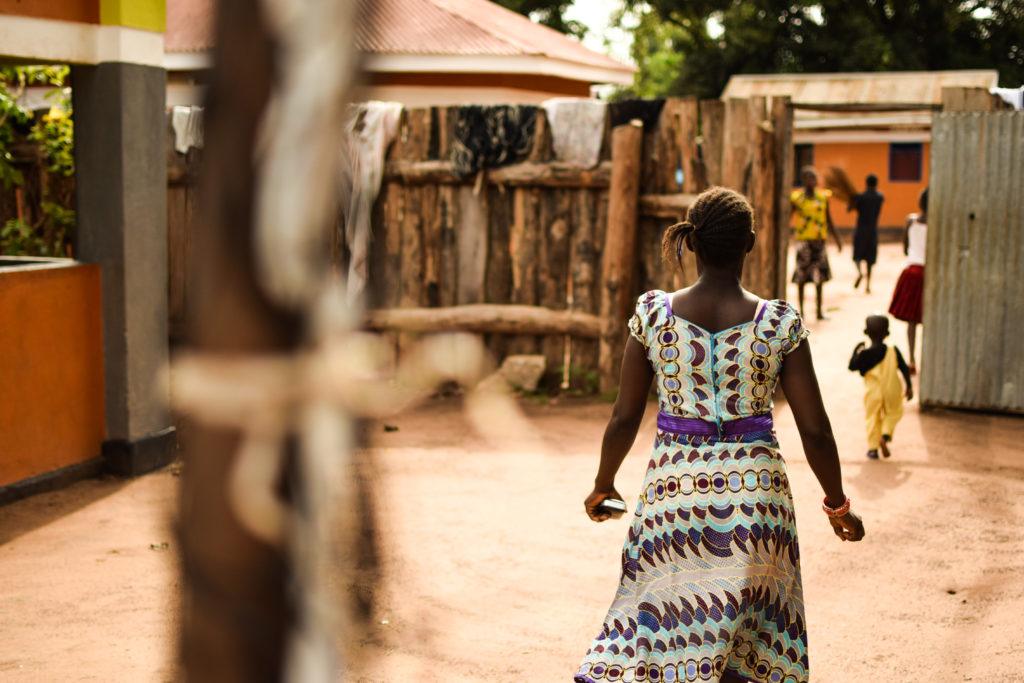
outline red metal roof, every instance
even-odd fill
[[[372,20],[357,26],[356,41],[360,50],[371,55],[415,54],[434,55],[541,56],[588,66],[631,73],[634,69],[607,56],[590,50],[577,41],[488,0],[372,0]],[[167,30],[165,36],[165,49],[167,53],[204,51],[212,46],[212,22],[215,0],[167,0]]]
[[[215,9],[215,0],[166,0],[165,52],[174,53],[201,52],[210,49],[213,43],[213,25]]]

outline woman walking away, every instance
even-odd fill
[[[785,301],[762,301],[739,286],[744,259],[753,246],[752,209],[742,196],[721,187],[702,192],[690,209],[688,220],[667,229],[662,244],[667,259],[681,261],[683,248],[695,252],[699,279],[695,285],[674,293],[653,290],[639,297],[623,358],[619,394],[604,437],[595,487],[583,503],[589,517],[598,523],[610,517],[605,500],[619,498],[614,478],[639,429],[652,380],[658,385],[659,409],[653,452],[622,551],[620,585],[600,631],[574,677],[577,683],[604,681],[743,681],[805,683],[809,680],[806,633],[793,503],[786,471],[772,426],[772,396],[779,381],[790,403],[809,463],[824,491],[824,512],[838,538],[858,542],[865,533],[844,492],[836,447],[814,373],[806,331],[796,310]]]
[[[897,282],[889,309],[889,313],[898,319],[907,322],[908,348],[911,374],[917,373],[916,356],[916,336],[917,326],[922,323],[922,312],[927,232],[927,218],[928,188],[921,193],[919,200],[920,213],[908,215],[904,244],[904,250],[907,257],[906,264]]]
[[[864,278],[866,283],[865,293],[870,293],[871,273],[877,258],[878,238],[878,221],[884,197],[877,189],[878,180],[876,174],[867,174],[865,191],[851,197],[847,211],[857,210],[857,220],[853,240],[853,259],[857,268],[857,275],[854,285],[855,290]],[[866,267],[866,274],[862,268],[862,262]]]
[[[826,250],[826,236],[831,233],[836,243],[838,252],[842,250],[842,244],[834,227],[828,204],[831,193],[828,189],[817,189],[818,178],[816,170],[809,166],[803,168],[801,174],[804,187],[791,193],[791,220],[795,239],[799,244],[796,255],[796,265],[792,281],[798,285],[798,302],[801,315],[804,315],[804,287],[809,282],[815,283],[817,320],[825,320],[823,302],[823,284],[832,278]]]

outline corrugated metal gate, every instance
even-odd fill
[[[925,284],[921,397],[922,404],[1024,413],[1024,112],[937,113],[933,116],[929,227]]]

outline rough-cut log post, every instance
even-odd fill
[[[444,306],[451,306],[457,303],[459,281],[458,244],[458,236],[457,227],[459,222],[458,209],[457,188],[450,186],[442,186],[437,189],[439,193],[440,251],[439,284],[440,282],[439,305]]]
[[[512,272],[512,261],[509,249],[511,224],[513,218],[512,193],[500,186],[487,188],[489,213],[487,240],[489,245],[487,255],[483,302],[504,304],[511,302]],[[502,337],[491,337],[486,339],[486,345],[495,358],[502,358],[506,355],[508,340]]]
[[[379,281],[381,287],[376,303],[385,306],[399,306],[401,291],[402,228],[404,221],[406,198],[405,188],[400,183],[388,183],[385,187],[385,199],[381,229],[383,235],[376,236],[374,242],[382,242],[383,267]]]
[[[547,120],[545,109],[538,109],[536,115],[533,147],[528,157],[528,161],[533,162],[544,162],[552,159],[552,140],[550,127]]]
[[[1006,107],[1005,103],[986,89],[982,88],[954,87],[944,87],[942,91],[942,110],[946,112],[982,112],[993,111]]]
[[[773,97],[771,116],[775,139],[775,172],[776,187],[775,191],[776,211],[775,223],[776,243],[776,274],[775,297],[785,298],[787,282],[787,258],[788,254],[790,206],[788,197],[792,188],[794,168],[793,135],[793,111],[789,97]]]
[[[751,105],[749,100],[730,98],[725,104],[721,184],[746,195],[751,158]]]
[[[682,161],[679,132],[681,112],[684,106],[684,101],[678,98],[669,98],[665,100],[655,131],[645,131],[645,138],[654,142],[649,145],[645,144],[643,162],[645,169],[641,185],[646,189],[666,193],[674,193],[680,190],[676,173],[682,165]]]
[[[604,226],[606,218],[607,201],[604,196],[594,191],[585,191],[576,194],[578,220],[570,236],[570,265],[572,284],[572,310],[593,313],[600,311],[596,289],[600,266],[598,247],[603,239],[598,230]],[[597,341],[574,341],[571,345],[571,369],[578,368],[596,369],[598,356]]]
[[[701,136],[702,184],[700,189],[722,184],[722,168],[724,119],[725,115],[725,104],[720,100],[704,100],[699,103]]]
[[[629,124],[615,128],[612,134],[612,166],[608,218],[603,250],[602,267],[601,315],[603,328],[599,348],[600,389],[603,393],[616,389],[621,355],[625,339],[625,327],[633,297],[632,279],[634,264],[641,149],[643,140],[643,126],[635,120]]]
[[[697,99],[693,98],[687,98],[680,101],[678,116],[677,144],[679,148],[683,173],[682,192],[692,194],[700,192],[702,188],[701,169],[697,139],[698,135],[699,112]]]
[[[442,246],[441,241],[442,218],[439,191],[443,188],[436,186],[426,186],[421,189],[421,205],[423,214],[422,229],[422,248],[423,278],[421,288],[420,303],[432,306],[440,306],[440,292],[441,284],[440,275]]]
[[[602,320],[590,313],[551,310],[545,307],[510,304],[473,304],[453,307],[380,309],[366,312],[363,325],[369,330],[411,333],[431,333],[457,331],[510,335],[570,335],[591,338],[596,338],[601,334]]]
[[[776,297],[777,267],[777,240],[775,220],[777,207],[776,198],[776,172],[774,132],[765,110],[763,98],[755,98],[753,110],[753,125],[752,136],[754,143],[749,197],[754,207],[754,221],[757,237],[754,250],[748,255],[744,277],[751,290],[762,298],[771,299]]]
[[[488,247],[488,219],[487,192],[475,193],[471,186],[456,187],[456,199],[458,206],[456,239],[457,237],[457,263],[459,276],[456,299],[459,304],[479,303],[484,301],[484,288]]]
[[[538,215],[538,196],[535,190],[519,188],[513,190],[512,218],[509,236],[509,246],[512,281],[510,299],[513,304],[534,305],[538,304],[538,256],[541,226]],[[507,349],[510,354],[535,353],[537,349],[537,339],[526,335],[509,338]]]
[[[541,248],[541,259],[539,303],[552,310],[562,310],[566,308],[567,281],[569,266],[569,235],[576,220],[572,210],[572,196],[579,193],[568,190],[556,190],[543,192]],[[554,371],[563,363],[565,347],[565,338],[549,337],[541,341],[541,352],[546,356],[548,371]]]

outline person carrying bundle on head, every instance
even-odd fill
[[[863,279],[866,283],[865,292],[870,293],[872,269],[877,259],[878,241],[878,221],[884,197],[877,189],[878,180],[874,173],[866,175],[866,191],[851,196],[847,211],[857,211],[857,220],[853,240],[853,259],[857,268],[857,276],[853,287],[857,289]],[[862,263],[867,267],[862,271]]]

